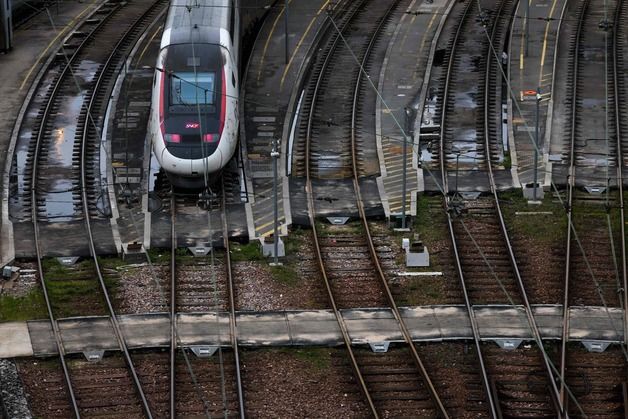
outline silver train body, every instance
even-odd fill
[[[151,112],[148,133],[151,137],[153,151],[159,163],[175,187],[188,188],[202,188],[206,182],[210,185],[234,154],[237,146],[239,121],[238,114],[239,75],[238,70],[240,31],[239,0],[172,0],[164,28],[153,84]]]

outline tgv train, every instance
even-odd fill
[[[184,188],[199,188],[211,183],[235,153],[239,123],[238,112],[238,72],[240,20],[239,11],[239,0],[172,0],[163,33],[153,84],[151,113],[148,130],[156,158],[174,186]]]

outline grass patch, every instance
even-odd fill
[[[561,241],[566,233],[567,223],[567,219],[564,208],[554,201],[551,193],[546,193],[541,205],[530,205],[519,190],[514,190],[501,193],[499,195],[501,207],[509,230],[517,234],[545,243],[554,243],[557,239]],[[517,215],[518,211],[519,213],[532,212],[551,212],[551,214]]]
[[[104,313],[100,288],[96,280],[86,280],[46,281],[47,290],[53,306],[53,310],[56,317],[68,317]],[[89,314],[85,311],[91,311]]]
[[[6,295],[0,297],[0,322],[13,321],[21,321],[48,318],[43,291],[39,288],[35,288],[26,295],[22,297],[14,297]]]
[[[406,304],[411,306],[420,305],[428,305],[442,302],[445,298],[444,279],[440,277],[438,278],[409,278],[403,294],[406,299]]]
[[[151,263],[156,264],[162,264],[170,262],[171,255],[169,249],[157,248],[151,248],[146,251],[150,259]]]
[[[351,221],[346,224],[342,225],[332,225],[325,221],[317,220],[316,223],[316,228],[319,236],[323,237],[334,236],[340,233],[352,234],[359,235],[365,234],[364,227],[361,221]]]
[[[298,281],[298,275],[294,267],[290,264],[285,264],[277,266],[270,266],[271,273],[273,278],[274,279],[283,284],[290,286],[295,286]]]
[[[55,280],[75,280],[88,278],[94,270],[94,267],[92,259],[83,260],[71,266],[62,265],[56,258],[44,258],[42,264],[46,279]]]
[[[511,156],[509,151],[507,151],[506,153],[505,151],[504,157],[502,163],[504,167],[504,169],[509,170],[512,168],[512,163]]]
[[[306,231],[298,227],[290,231],[288,236],[284,238],[284,243],[285,247],[286,257],[294,257],[299,251],[302,242],[306,239],[307,235]]]
[[[608,210],[604,205],[588,203],[580,201],[575,201],[573,211],[573,222],[577,229],[580,225],[582,229],[594,224],[597,225],[607,225],[607,211],[610,218],[610,223],[612,231],[616,234],[620,234],[622,221],[620,217],[621,212],[619,208],[611,208]]]
[[[253,261],[258,261],[264,259],[262,254],[260,250],[260,246],[258,241],[252,241],[246,244],[235,243],[231,243],[230,246],[231,254],[230,254],[232,262]]]
[[[438,196],[430,196],[419,194],[417,201],[417,212],[414,224],[414,230],[419,234],[419,238],[428,246],[432,243],[442,239],[447,238],[449,233],[446,221],[446,214],[444,208],[442,208],[442,197]]]
[[[117,257],[100,257],[99,255],[98,260],[101,267],[116,270],[121,267],[130,265],[130,264],[121,258]]]
[[[330,368],[331,364],[331,354],[329,348],[302,348],[298,349],[282,348],[277,350],[278,352],[292,355],[308,364],[315,370],[326,370]]]

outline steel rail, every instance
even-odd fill
[[[306,190],[309,220],[313,231],[314,245],[319,268],[321,272],[332,308],[343,338],[343,341],[348,352],[353,370],[373,417],[380,418],[361,372],[351,345],[351,340],[345,323],[336,303],[328,276],[327,276],[317,232],[315,216],[315,208],[312,183],[310,169],[310,156],[311,132],[317,95],[323,78],[324,70],[328,64],[331,57],[336,48],[340,38],[339,34],[335,34],[332,44],[319,72],[314,89],[312,102],[310,106],[310,111],[308,115],[305,150]],[[343,26],[340,30],[344,30],[348,23],[355,15],[358,9],[366,3],[366,0],[361,0],[358,5],[349,12],[350,13]]]
[[[176,322],[176,251],[177,247],[176,226],[176,202],[174,190],[175,189],[171,188],[171,202],[170,206],[171,216],[171,237],[170,288],[170,345],[169,364],[170,368],[169,383],[170,395],[169,400],[170,418],[176,418],[176,357],[177,345]]]
[[[444,145],[445,133],[445,123],[450,82],[450,78],[453,71],[454,57],[464,22],[467,18],[471,5],[475,2],[470,0],[467,4],[461,17],[454,36],[448,60],[443,97],[440,126],[440,163],[444,204],[446,209],[448,226],[456,263],[456,267],[462,290],[473,334],[474,342],[477,351],[481,374],[492,417],[498,418],[497,410],[490,382],[484,361],[480,341],[479,330],[467,289],[461,261],[453,225],[451,210],[451,203],[448,194],[449,189],[447,175],[447,169]]]
[[[95,245],[89,212],[89,205],[87,193],[87,176],[86,171],[88,136],[90,127],[88,120],[91,116],[91,111],[96,101],[96,94],[112,64],[115,64],[114,58],[118,53],[118,47],[122,45],[130,34],[165,1],[157,0],[140,16],[135,20],[123,34],[100,71],[92,92],[86,115],[86,125],[82,135],[81,148],[81,162],[80,166],[81,172],[81,189],[82,203],[90,253],[93,259],[98,281],[106,303],[115,335],[118,341],[134,383],[137,394],[140,399],[144,412],[148,418],[153,418],[151,409],[136,371],[116,314],[111,301],[101,270]]]
[[[418,369],[434,403],[442,418],[449,418],[447,411],[417,351],[410,333],[400,313],[389,286],[377,254],[368,223],[361,194],[361,190],[359,182],[359,175],[357,151],[357,119],[359,95],[363,72],[359,70],[355,86],[353,98],[351,124],[351,149],[354,187],[358,209],[363,227],[367,237],[367,242],[371,258],[375,265],[377,272],[393,314],[398,323],[405,341],[411,351],[412,357]],[[360,69],[365,68],[373,47],[376,43],[377,37],[383,28],[387,18],[400,2],[396,1],[391,4],[372,36],[360,64]],[[408,141],[405,133],[403,141]]]
[[[573,56],[573,85],[571,91],[572,98],[571,107],[570,158],[570,163],[568,175],[568,187],[567,191],[568,195],[565,209],[567,213],[567,233],[565,265],[563,312],[562,333],[560,363],[560,401],[565,411],[568,411],[567,406],[565,379],[566,357],[569,323],[569,279],[571,275],[570,267],[571,257],[571,250],[572,234],[571,236],[572,216],[573,191],[575,184],[575,159],[576,109],[577,87],[579,56],[578,56],[581,32],[584,19],[585,11],[589,4],[589,0],[584,0],[581,6],[576,33],[576,39],[574,45],[575,50]]]
[[[245,412],[244,393],[242,383],[238,342],[235,303],[235,288],[234,284],[230,253],[229,237],[229,233],[226,206],[226,199],[224,183],[224,177],[221,175],[222,205],[222,209],[221,213],[223,236],[223,244],[225,249],[227,278],[228,282],[230,313],[230,325],[231,343],[234,354],[234,359],[236,371],[236,383],[238,396],[239,412],[240,418],[243,419],[246,417]]]
[[[81,417],[68,368],[65,359],[65,351],[57,321],[55,319],[50,298],[47,289],[42,261],[43,257],[40,244],[38,221],[37,190],[37,178],[38,166],[37,164],[43,141],[43,134],[47,117],[50,113],[54,99],[59,89],[62,80],[69,70],[71,66],[88,41],[92,38],[95,33],[113,14],[120,6],[111,8],[108,15],[104,16],[99,24],[95,26],[92,30],[77,47],[71,57],[67,57],[66,64],[56,79],[55,85],[52,90],[49,100],[45,107],[37,136],[35,140],[35,147],[33,153],[33,167],[31,177],[31,216],[33,225],[35,246],[39,276],[48,314],[53,332],[56,347],[58,351],[64,377],[68,390],[68,394],[74,415],[78,419]],[[104,3],[95,13],[108,3]]]
[[[486,66],[484,92],[484,135],[486,152],[485,155],[488,171],[489,183],[494,199],[502,236],[508,250],[508,254],[510,262],[524,306],[526,317],[543,360],[546,375],[552,390],[551,396],[553,404],[559,415],[563,415],[563,406],[560,400],[560,395],[548,357],[543,347],[542,338],[528,298],[527,293],[512,246],[501,208],[491,160],[490,117],[490,110],[489,105],[491,100],[490,91],[490,84],[492,80],[492,70],[499,62],[495,52],[491,46],[489,46],[486,62]],[[502,15],[505,0],[499,3],[499,9],[493,22],[492,28],[489,36],[492,45],[499,25],[499,20]]]
[[[613,76],[615,111],[615,117],[617,144],[617,180],[620,202],[620,220],[625,220],[624,196],[623,191],[623,155],[620,114],[621,115],[619,86],[619,66],[617,60],[618,52],[619,28],[621,17],[621,13],[624,2],[623,0],[617,0],[615,16],[613,28],[612,46],[613,56]],[[628,278],[626,254],[626,241],[625,222],[621,222],[621,253],[622,263],[621,267],[622,275],[624,313],[624,342],[628,343]]]

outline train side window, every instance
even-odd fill
[[[236,85],[236,80],[235,75],[232,71],[232,84],[234,88]]]

